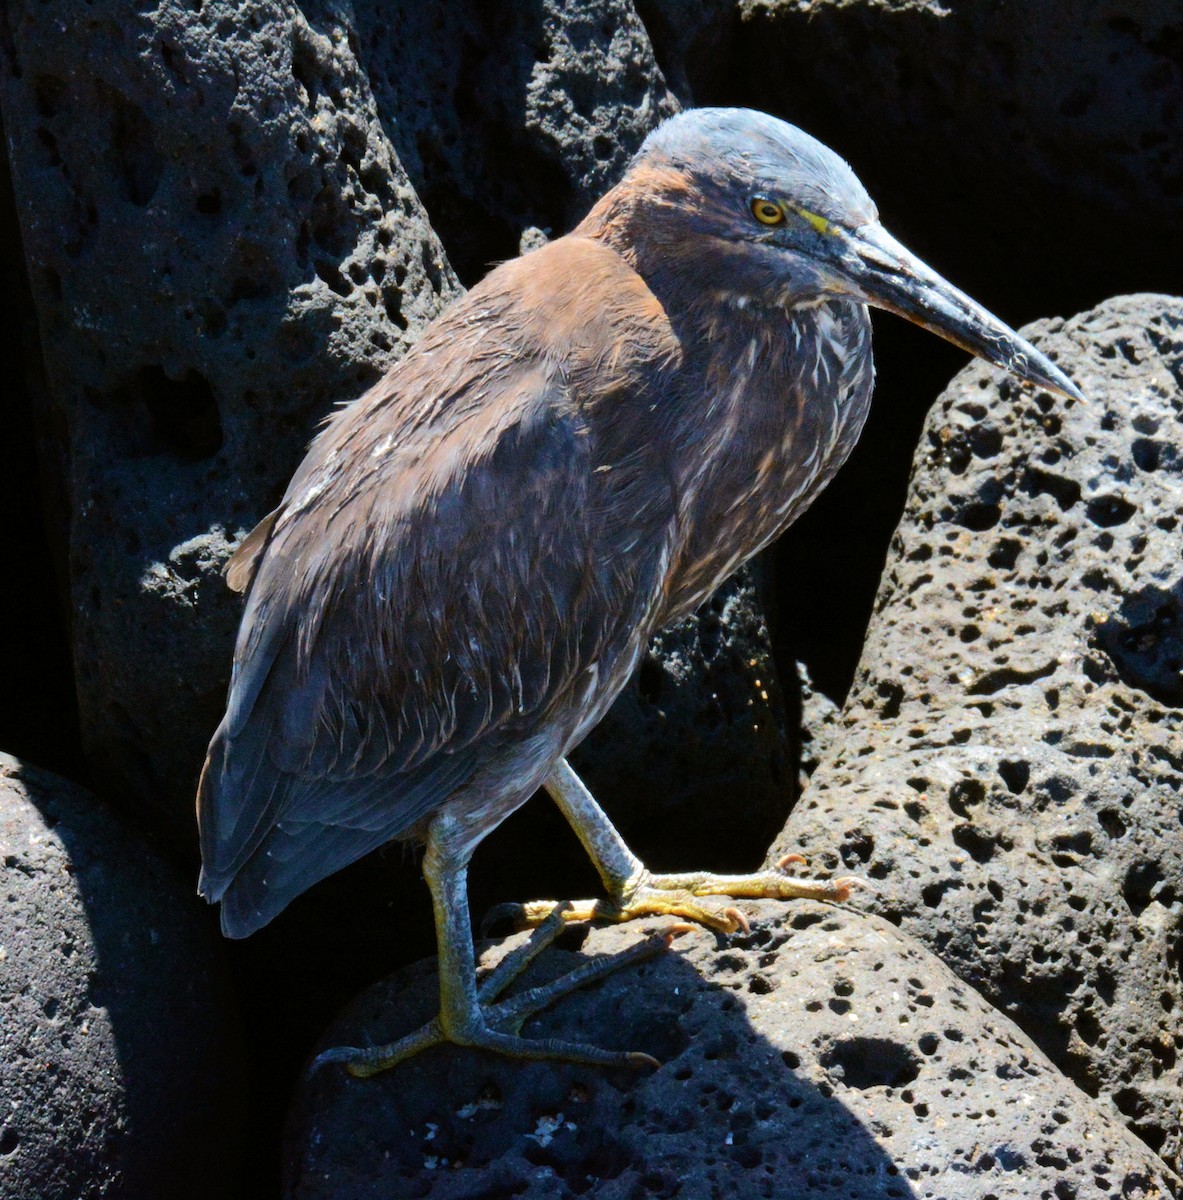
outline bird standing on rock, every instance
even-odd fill
[[[1077,388],[1032,346],[925,266],[883,230],[871,199],[843,159],[792,125],[750,110],[698,109],[673,117],[649,136],[623,178],[570,234],[498,268],[441,316],[378,385],[326,423],[276,509],[245,540],[227,566],[230,586],[247,592],[226,713],[210,746],[198,793],[203,896],[220,903],[223,932],[245,938],[307,888],[393,838],[425,843],[423,873],[432,892],[439,950],[441,1012],[433,1023],[389,1046],[327,1052],[356,1074],[371,1074],[443,1039],[519,1056],[603,1063],[651,1061],[648,1056],[520,1036],[524,1017],[621,962],[593,962],[549,986],[497,1003],[498,994],[567,920],[666,913],[728,930],[741,918],[704,897],[846,897],[851,881],[814,882],[774,870],[745,876],[652,875],[629,849],[564,759],[619,695],[655,631],[687,614],[805,510],[851,452],[868,412],[873,380],[868,304],[896,312],[1037,386],[1079,399]],[[526,906],[539,931],[478,987],[466,891],[467,864],[478,842],[542,786],[558,802],[600,873],[608,899]]]

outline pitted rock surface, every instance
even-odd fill
[[[598,0],[572,8],[551,4],[492,15],[484,4],[442,9],[308,6],[300,13],[238,7],[165,5],[151,16],[110,8],[61,48],[56,7],[18,10],[4,101],[26,252],[44,343],[56,347],[49,364],[50,419],[58,429],[55,526],[70,588],[77,690],[89,758],[100,787],[188,850],[192,842],[192,793],[208,737],[220,716],[240,604],[220,576],[235,541],[274,503],[330,401],[352,399],[405,349],[459,287],[397,152],[403,153],[454,251],[477,277],[539,223],[562,233],[617,176],[648,130],[677,109],[630,3]],[[654,759],[653,734],[679,734],[672,770],[699,788],[719,761],[725,788],[749,765],[747,801],[762,814],[744,854],[760,853],[783,818],[785,739],[767,634],[748,580],[701,618],[686,621],[650,657],[648,694],[634,684],[624,713],[600,736],[615,745],[630,720],[632,757]],[[617,772],[616,806],[647,812],[637,779]],[[694,803],[671,786],[642,795]]]
[[[1071,320],[1037,322],[1030,335],[1083,388],[1087,406],[1019,389],[982,364],[967,368],[937,401],[917,455],[908,504],[892,548],[859,672],[833,755],[820,767],[771,856],[791,850],[869,878],[877,890],[857,893],[853,902],[896,919],[1015,1020],[1084,1090],[1104,1101],[1170,1163],[1180,1163],[1183,1090],[1183,821],[1183,712],[1179,690],[1183,667],[1183,300],[1147,295],[1115,299]]]
[[[61,501],[50,522],[69,587],[74,662],[84,738],[99,783],[187,847],[192,839],[192,791],[206,741],[220,714],[239,604],[219,575],[233,542],[274,504],[320,417],[336,402],[354,397],[403,351],[458,287],[438,241],[384,131],[347,28],[337,19],[314,26],[293,8],[166,0],[149,12],[131,3],[109,4],[81,19],[72,3],[10,6],[2,99],[24,250],[47,360],[52,493]]]
[[[440,1046],[370,1080],[353,1080],[337,1068],[325,1069],[302,1087],[289,1123],[286,1153],[287,1199],[524,1195],[537,1198],[667,1196],[910,1198],[1163,1197],[1177,1194],[1178,1181],[1144,1145],[1074,1088],[1024,1034],[917,944],[881,919],[810,902],[753,905],[752,933],[723,939],[697,932],[680,937],[670,951],[571,996],[526,1025],[526,1032],[653,1052],[665,1065],[649,1074],[507,1060],[481,1052]],[[367,991],[327,1032],[322,1044],[363,1044],[408,1031],[436,1011],[435,976],[430,964],[420,964]],[[637,924],[591,930],[582,954],[619,950],[642,936]],[[529,983],[559,974],[580,956],[551,949],[534,965]]]
[[[577,5],[550,0],[528,5],[493,6],[474,0],[427,6],[408,0],[391,3],[372,0],[352,6],[375,101],[394,144],[461,278],[471,285],[496,262],[514,256],[542,230],[556,237],[576,223],[600,194],[617,181],[647,132],[679,108],[658,69],[646,32],[629,0],[591,0]]]
[[[241,1134],[243,1079],[239,1035],[211,926],[189,885],[143,841],[85,791],[6,755],[0,755],[0,1175],[1,1200],[76,1200],[93,1197],[126,1200],[155,1196],[187,1200],[229,1193],[235,1177]]]

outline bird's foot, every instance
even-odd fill
[[[789,864],[805,862],[801,855],[788,855],[772,870],[747,874],[728,875],[705,872],[654,874],[644,868],[622,886],[619,898],[568,902],[546,901],[500,905],[487,914],[484,924],[505,918],[513,920],[519,928],[539,926],[557,916],[566,921],[606,920],[616,922],[657,915],[675,916],[727,934],[749,928],[746,916],[736,906],[702,902],[704,898],[717,897],[736,899],[779,899],[802,898],[841,902],[848,899],[854,887],[866,885],[857,877],[820,880],[790,876],[785,869]]]
[[[661,1065],[652,1056],[639,1052],[615,1051],[557,1039],[523,1037],[519,1032],[524,1021],[574,991],[599,980],[627,966],[652,958],[667,948],[675,932],[652,936],[621,952],[588,961],[550,983],[533,987],[499,1002],[498,997],[559,934],[566,924],[562,906],[556,906],[537,925],[529,939],[505,956],[479,983],[476,1005],[463,1009],[446,1023],[442,1014],[412,1033],[389,1044],[370,1047],[334,1047],[319,1054],[308,1068],[308,1075],[331,1063],[341,1064],[354,1077],[367,1077],[380,1073],[426,1049],[447,1042],[487,1049],[506,1056],[528,1059],[548,1059],[602,1066],[623,1066],[635,1069]]]

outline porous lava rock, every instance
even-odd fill
[[[527,1034],[583,1040],[621,1049],[644,1048],[663,1061],[654,1073],[516,1061],[453,1046],[436,1047],[371,1080],[354,1080],[337,1067],[323,1069],[303,1084],[290,1120],[286,1143],[286,1200],[411,1196],[439,1198],[502,1195],[555,1198],[590,1195],[606,1200],[637,1196],[848,1197],[852,1200],[956,1196],[960,1200],[1172,1195],[1179,1182],[1142,1143],[1075,1089],[1025,1035],[916,943],[881,919],[810,902],[754,904],[751,933],[724,938],[698,932],[680,937],[673,949],[570,996],[526,1025]],[[408,1031],[436,1011],[436,980],[431,964],[418,964],[363,994],[326,1033],[322,1044],[366,1044]],[[551,949],[536,962],[527,983],[555,976],[585,956],[618,950],[643,936],[635,925],[591,930],[579,955]]]
[[[56,555],[68,583],[75,677],[84,739],[97,782],[178,842],[192,840],[191,796],[205,741],[220,713],[238,604],[219,576],[234,541],[273,504],[321,416],[377,378],[458,288],[451,269],[385,133],[346,28],[339,20],[313,24],[293,7],[168,1],[150,10],[119,2],[81,15],[69,2],[9,6],[2,98],[22,240],[46,361],[48,411],[40,413],[51,495],[60,500],[49,519]]]
[[[562,233],[617,176],[648,130],[676,110],[633,6],[620,0],[490,11],[487,6],[307,6],[301,11],[246,6],[165,4],[148,14],[117,5],[81,24],[65,47],[56,32],[68,16],[54,6],[14,8],[3,98],[25,254],[47,357],[50,494],[60,499],[51,523],[69,590],[75,674],[84,740],[96,783],[184,848],[192,844],[191,796],[206,741],[220,714],[239,604],[219,575],[236,540],[273,504],[329,403],[351,398],[397,357],[459,287],[414,185],[421,186],[452,251],[475,279],[539,225]],[[674,706],[688,707],[701,734],[725,690],[766,708],[776,689],[764,631],[753,648],[722,656],[744,664],[739,682],[708,682],[673,663],[680,679],[642,725],[664,722]],[[784,723],[772,718],[743,726],[728,755],[760,764],[763,825],[779,826],[787,794],[780,784]],[[680,660],[713,660],[717,612],[675,634]],[[710,755],[694,760],[684,774],[699,781]]]
[[[353,5],[357,33],[378,111],[459,275],[470,285],[498,261],[512,257],[541,230],[551,237],[566,232],[618,178],[647,133],[679,107],[655,61],[647,33],[630,0],[583,0],[578,4],[548,0],[530,4],[492,5],[475,0],[428,6],[410,0],[371,0]]]
[[[616,0],[569,6],[548,3],[493,13],[487,6],[308,6],[302,11],[166,4],[151,14],[105,8],[63,49],[55,38],[58,9],[16,7],[5,102],[25,248],[48,359],[51,425],[63,441],[53,457],[62,504],[55,523],[69,581],[76,680],[85,742],[97,784],[187,850],[192,846],[192,791],[208,737],[220,714],[239,604],[219,574],[236,540],[273,504],[329,401],[356,396],[459,288],[414,185],[474,278],[538,224],[562,233],[619,174],[647,131],[676,109],[632,5]],[[691,815],[669,852],[694,837],[712,808],[705,787],[739,788],[754,818],[736,853],[750,865],[782,822],[787,805],[785,720],[754,582],[746,576],[701,616],[662,636],[619,712],[586,752],[607,803],[655,826],[673,804]],[[656,787],[648,768],[665,763]]]
[[[0,755],[0,851],[3,855],[0,938],[0,1199],[77,1200],[82,1197],[133,1200],[154,1196],[187,1199],[229,1194],[236,1172],[241,1130],[243,1073],[239,1032],[210,923],[188,884],[136,834],[82,789],[6,755]]]
[[[813,861],[867,876],[874,888],[852,900],[899,922],[1018,1023],[1079,1086],[1121,1114],[1146,1142],[1177,1168],[1181,1153],[1183,962],[1183,560],[1179,554],[1183,517],[1183,299],[1140,294],[1115,299],[1072,319],[1038,322],[1028,333],[1083,388],[1087,405],[1017,387],[995,369],[976,363],[956,378],[931,411],[915,464],[908,503],[892,547],[856,681],[830,756],[819,768],[771,855],[800,849]]]

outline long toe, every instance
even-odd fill
[[[747,925],[744,916],[732,906],[703,901],[702,896],[726,894],[714,890],[698,894],[685,887],[650,886],[646,883],[629,889],[626,898],[618,902],[606,899],[574,901],[558,901],[544,900],[498,906],[487,915],[486,923],[511,919],[516,929],[537,929],[557,918],[564,923],[592,921],[624,922],[639,918],[668,916],[677,917],[725,933],[734,931]]]
[[[522,1059],[549,1059],[601,1066],[652,1068],[661,1065],[650,1055],[637,1051],[619,1051],[555,1039],[524,1037],[519,1030],[525,1021],[564,997],[619,970],[658,955],[667,948],[674,932],[651,936],[618,953],[590,959],[547,984],[532,987],[497,1003],[488,1002],[508,985],[553,937],[552,929],[562,930],[563,922],[556,911],[549,926],[535,932],[544,935],[516,948],[485,980],[481,988],[482,1004],[459,1028],[445,1029],[439,1018],[390,1044],[371,1047],[336,1047],[319,1054],[309,1068],[309,1074],[331,1064],[340,1064],[354,1077],[369,1077],[384,1071],[430,1047],[449,1042]]]
[[[664,875],[648,875],[641,890],[665,891],[675,895],[687,893],[695,897],[720,896],[755,899],[789,899],[798,898],[841,902],[847,900],[855,886],[868,886],[858,876],[824,880],[791,876],[782,868],[748,874],[727,875],[707,872]]]

